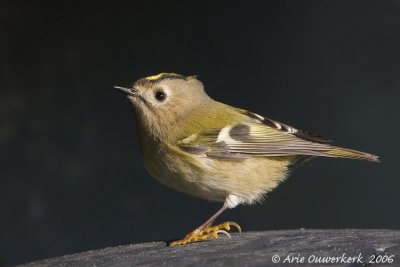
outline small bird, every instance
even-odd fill
[[[171,188],[187,194],[211,201],[222,202],[224,206],[200,226],[180,240],[172,242],[170,246],[179,245],[216,238],[221,234],[230,236],[228,232],[234,227],[241,231],[240,227],[237,223],[229,221],[218,225],[212,225],[216,218],[227,209],[231,209],[240,204],[253,204],[262,201],[266,194],[278,186],[295,167],[316,156],[349,158],[379,162],[378,156],[328,144],[331,140],[323,137],[256,114],[251,112],[215,101],[206,94],[202,82],[195,76],[184,76],[173,73],[162,73],[137,80],[130,88],[115,86],[115,88],[125,93],[134,107],[142,158],[147,171],[160,182]]]

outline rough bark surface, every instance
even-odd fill
[[[168,247],[166,242],[157,242],[127,245],[90,251],[43,260],[22,265],[26,267],[69,266],[161,266],[284,266],[329,266],[367,266],[369,261],[380,261],[379,266],[400,266],[400,230],[322,230],[300,229],[296,230],[266,231],[262,232],[246,232],[241,235],[233,234],[232,239],[222,236],[218,239],[209,241],[174,247]],[[319,263],[315,261],[319,260],[331,261],[339,260],[336,264]],[[305,263],[300,263],[303,256]],[[279,256],[279,262],[274,264],[273,260],[278,261]],[[348,261],[343,263],[342,259]],[[362,259],[361,263],[358,259]]]

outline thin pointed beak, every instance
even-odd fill
[[[129,88],[117,86],[114,86],[114,88],[119,90],[123,92],[128,95],[135,96],[139,95],[138,94],[138,91],[134,88]]]

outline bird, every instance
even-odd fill
[[[195,76],[186,76],[174,73],[161,73],[136,80],[131,87],[113,86],[125,94],[133,105],[140,146],[140,151],[145,169],[162,184],[181,192],[210,201],[223,203],[221,208],[201,225],[181,239],[170,243],[170,246],[182,245],[195,242],[218,238],[221,233],[230,236],[228,232],[234,228],[241,232],[241,227],[235,222],[229,221],[216,225],[212,225],[217,217],[225,211],[243,204],[248,205],[261,203],[265,196],[286,179],[292,170],[314,157],[323,157],[346,158],[379,162],[379,157],[368,153],[331,145],[331,139],[306,131],[300,130],[289,125],[240,108],[234,107],[217,101],[208,96],[201,81]]]

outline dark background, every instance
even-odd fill
[[[86,250],[137,242],[179,239],[210,216],[220,205],[181,194],[162,186],[145,172],[140,157],[132,108],[127,99],[113,89],[113,85],[126,86],[138,78],[163,72],[173,72],[189,75],[197,74],[205,84],[209,95],[223,102],[250,110],[307,130],[334,138],[337,144],[377,154],[383,159],[380,164],[342,159],[317,159],[297,171],[266,199],[264,205],[242,206],[225,213],[219,220],[227,219],[237,221],[245,231],[297,228],[400,228],[398,162],[400,127],[399,119],[400,79],[400,1],[365,1],[196,1],[133,1],[128,5],[74,5],[67,1],[64,6],[11,5],[3,2],[0,6],[0,265],[7,265]]]

